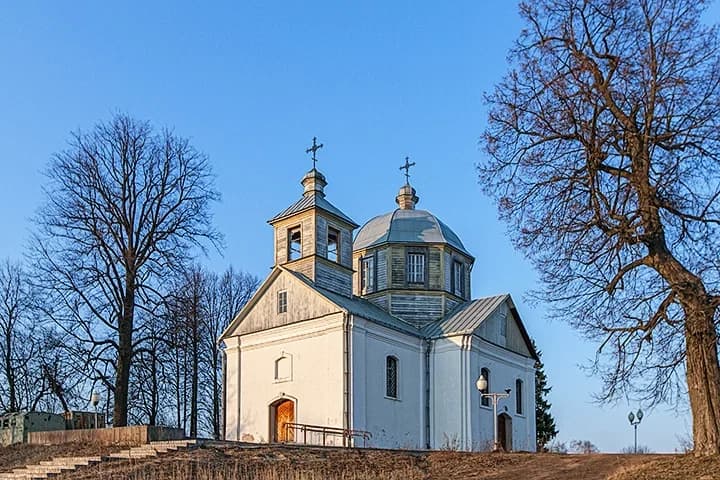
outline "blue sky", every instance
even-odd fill
[[[407,154],[417,163],[411,177],[420,197],[419,208],[429,209],[455,230],[476,259],[473,275],[473,296],[511,292],[529,330],[543,352],[552,392],[550,397],[562,440],[589,439],[605,451],[617,451],[632,443],[632,432],[625,415],[637,404],[593,405],[592,395],[601,385],[578,367],[594,357],[594,348],[563,323],[546,321],[543,305],[532,307],[522,298],[537,280],[529,262],[513,249],[490,201],[481,194],[473,166],[484,158],[478,142],[487,115],[482,97],[507,69],[506,54],[521,27],[515,1],[410,2],[406,1],[320,2],[122,2],[122,8],[109,2],[6,2],[0,5],[0,217],[0,258],[21,258],[31,226],[29,219],[41,203],[42,171],[51,155],[65,146],[71,131],[88,128],[119,110],[174,130],[209,155],[223,199],[215,208],[216,226],[224,233],[227,247],[221,255],[213,254],[204,262],[218,270],[230,264],[264,278],[272,264],[272,232],[266,221],[301,195],[299,180],[312,165],[304,151],[315,135],[325,144],[318,166],[329,180],[328,198],[359,224],[395,208],[394,197],[404,180],[398,168]],[[639,431],[640,442],[655,451],[672,451],[690,428],[689,414],[661,406],[647,412]],[[707,18],[715,23],[720,15],[716,4]]]

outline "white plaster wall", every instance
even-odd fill
[[[489,368],[491,377],[491,392],[498,392],[511,388],[511,396],[498,402],[498,414],[505,412],[505,406],[512,419],[513,430],[512,435],[513,451],[533,451],[535,444],[534,361],[494,345],[475,336],[470,338],[458,336],[436,340],[433,346],[431,367],[432,377],[432,420],[431,427],[432,449],[449,448],[463,450],[490,450],[493,443],[493,416],[492,401],[487,408],[482,405],[475,384],[482,368]],[[519,377],[523,382],[523,414],[516,414],[515,381]]]
[[[371,432],[372,438],[369,446],[384,448],[398,448],[415,449],[424,448],[424,369],[423,340],[380,326],[353,315],[352,328],[352,353],[353,389],[352,396],[353,428]],[[398,399],[386,398],[386,356],[395,356],[398,360]]]
[[[224,380],[225,384],[225,438],[228,440],[239,440],[239,428],[240,396],[239,390],[240,384],[240,337],[231,337],[224,340],[225,346],[226,363],[225,378]]]
[[[295,422],[315,425],[343,427],[343,313],[335,313],[322,318],[240,336],[240,355],[232,351],[228,351],[227,418],[227,439],[254,442],[267,442],[271,439],[270,404],[281,398],[288,398],[295,401]],[[275,361],[283,355],[290,357],[292,366],[290,378],[284,381],[275,381]],[[233,385],[236,381],[238,358],[240,371],[238,393]],[[342,438],[335,439],[328,437],[328,444],[342,444]],[[311,435],[308,443],[319,441]]]
[[[472,447],[476,450],[485,450],[492,447],[493,437],[493,416],[492,401],[487,408],[481,404],[479,392],[474,386],[482,368],[489,368],[491,380],[490,384],[491,392],[502,392],[507,388],[512,389],[509,397],[498,401],[498,414],[505,412],[512,417],[512,439],[514,451],[535,451],[535,412],[534,383],[535,373],[533,360],[508,351],[490,343],[474,335],[472,339],[470,377],[469,382],[473,386],[470,406],[472,415]],[[515,382],[517,378],[523,380],[523,414],[516,413],[516,399]]]
[[[461,425],[461,381],[460,374],[461,348],[458,337],[454,339],[438,339],[433,342],[431,357],[431,440],[431,448],[437,449],[444,448],[460,448],[462,440]]]

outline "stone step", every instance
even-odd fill
[[[8,472],[0,474],[0,480],[42,480],[48,478],[47,475],[30,474],[22,473],[13,473]]]
[[[121,452],[118,452],[110,454],[109,457],[115,459],[131,459],[146,458],[154,456],[157,456],[157,452],[149,453],[144,452],[142,453],[136,452],[125,451]]]
[[[69,465],[84,466],[92,464],[99,463],[102,461],[102,457],[99,456],[95,457],[58,457],[48,461],[42,461],[38,463],[41,465]]]
[[[74,467],[69,467],[57,465],[30,465],[22,468],[14,469],[12,473],[37,473],[41,474],[52,473],[58,474],[63,471],[74,470]]]
[[[154,441],[150,442],[150,445],[159,445],[163,444],[172,445],[194,445],[198,443],[197,439],[185,439],[181,440],[172,440],[158,441]]]
[[[184,439],[182,440],[171,440],[157,441],[112,453],[107,456],[67,457],[57,457],[47,461],[42,461],[35,465],[30,465],[8,472],[0,473],[0,480],[37,480],[50,478],[60,475],[64,472],[74,471],[78,467],[115,459],[139,459],[155,457],[164,453],[198,446],[199,442],[195,439]]]

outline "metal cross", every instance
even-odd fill
[[[313,169],[315,169],[317,160],[316,157],[316,152],[320,149],[324,147],[324,145],[322,144],[317,144],[316,139],[317,141],[317,137],[313,137],[313,146],[306,149],[306,153],[308,153],[312,152]]]
[[[405,156],[405,165],[400,167],[400,170],[405,170],[406,183],[409,184],[409,171],[410,167],[415,166],[415,162],[409,162],[409,157]]]

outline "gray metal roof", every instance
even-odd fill
[[[302,281],[310,287],[344,310],[350,313],[384,326],[393,329],[419,337],[422,337],[420,330],[414,326],[397,317],[394,316],[371,302],[363,298],[355,296],[350,298],[319,287],[301,274],[288,269],[283,269]]]
[[[321,195],[315,194],[303,196],[296,202],[272,218],[267,222],[272,223],[295,214],[314,208],[322,209],[355,227],[359,226],[355,222],[327,200]]]
[[[375,217],[360,228],[353,244],[353,249],[357,250],[379,245],[385,243],[443,243],[451,246],[472,258],[472,256],[465,248],[458,236],[446,225],[431,213],[425,210],[407,209],[396,209],[395,211]]]
[[[437,338],[451,335],[472,334],[509,296],[507,293],[502,295],[480,298],[460,305],[455,309],[446,317],[440,321],[431,323],[423,328],[423,333],[426,338]]]

